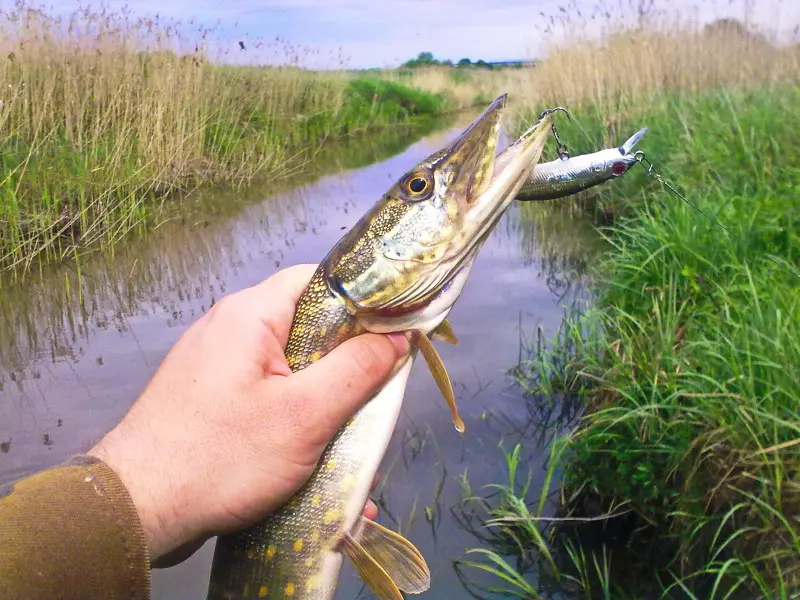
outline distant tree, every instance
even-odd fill
[[[752,35],[745,24],[734,18],[720,18],[708,24],[703,28],[706,33],[715,33],[720,32],[737,35],[744,37],[749,37]]]
[[[436,60],[431,52],[420,52],[417,57],[406,62],[401,66],[411,68],[427,66],[431,66],[441,64]]]
[[[738,39],[743,43],[747,43],[751,48],[755,45],[761,46],[760,51],[767,52],[775,48],[764,34],[748,29],[746,24],[734,18],[722,18],[714,21],[706,25],[703,30],[704,34],[711,37],[715,36],[726,37],[729,39]]]
[[[437,60],[431,52],[420,52],[417,57],[409,60],[402,64],[400,68],[414,68],[430,66],[440,66],[464,68],[468,68],[473,67],[478,68],[489,69],[520,68],[524,66],[532,66],[532,63],[521,61],[506,61],[490,62],[480,59],[474,62],[469,58],[462,58],[454,64],[452,60]]]

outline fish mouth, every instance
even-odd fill
[[[460,205],[469,205],[485,190],[492,178],[499,139],[501,118],[507,102],[507,94],[503,94],[496,99],[448,146],[439,152],[432,161],[431,168],[441,173],[446,182],[448,196],[458,200]]]
[[[502,165],[495,166],[500,128],[500,118],[508,97],[504,94],[496,99],[464,132],[449,148],[443,151],[445,159],[458,161],[459,172],[454,179],[455,198],[458,202],[462,226],[452,244],[446,260],[450,265],[447,276],[441,279],[443,287],[458,273],[463,265],[470,265],[474,256],[538,163],[553,120],[554,108],[542,112],[536,122],[503,151]]]

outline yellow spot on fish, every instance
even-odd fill
[[[328,327],[321,327],[319,331],[319,335],[322,337],[326,336],[328,332]]]
[[[295,587],[293,583],[288,583],[285,588],[285,593],[288,597],[293,595],[295,591]]]
[[[335,521],[339,518],[341,513],[338,509],[331,509],[326,511],[324,517],[324,523],[329,524]]]
[[[316,542],[320,539],[320,535],[318,530],[313,530],[311,533],[310,537],[312,542]]]
[[[319,351],[315,351],[309,357],[312,362],[317,361],[321,358],[321,352]]]
[[[275,545],[270,545],[267,549],[266,553],[266,557],[269,559],[273,558],[276,553],[277,549]]]
[[[310,591],[317,587],[319,582],[319,577],[315,575],[315,576],[310,577],[306,582],[306,591]]]
[[[301,539],[297,539],[294,543],[293,547],[295,551],[301,551],[303,547],[303,540]]]
[[[298,501],[296,496],[294,496],[288,501],[287,506],[290,508],[295,508],[297,505]]]
[[[268,587],[264,585],[262,585],[259,590],[258,596],[259,598],[263,598],[267,596],[268,594]]]
[[[327,471],[331,471],[335,468],[337,463],[336,460],[331,459],[326,463],[326,467]]]
[[[341,491],[347,491],[353,487],[355,483],[355,474],[349,474],[343,478],[340,484]]]
[[[311,500],[312,504],[312,506],[316,507],[320,505],[321,499],[321,498],[320,494],[317,494],[313,495]]]

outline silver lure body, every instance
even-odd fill
[[[625,174],[638,160],[633,148],[648,129],[642,128],[618,148],[605,149],[597,152],[570,157],[560,158],[549,162],[536,165],[530,177],[521,188],[515,199],[522,201],[538,201],[561,198],[590,188]]]

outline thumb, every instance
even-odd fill
[[[305,415],[309,423],[314,423],[322,430],[328,430],[331,436],[386,383],[398,362],[408,356],[409,344],[404,334],[380,334],[366,333],[347,340],[318,361],[291,376],[292,382],[305,398],[317,399],[304,404],[313,414]]]

